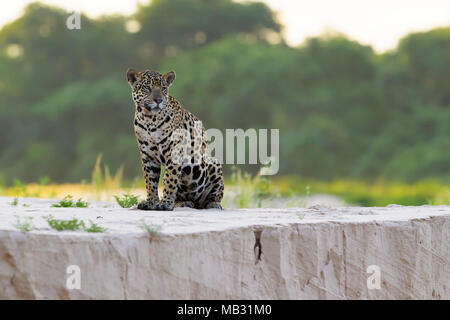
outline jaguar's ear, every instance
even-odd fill
[[[175,72],[173,71],[169,71],[169,72],[163,75],[163,78],[167,85],[171,85],[175,79]]]
[[[132,87],[135,83],[135,82],[139,80],[139,72],[134,69],[129,68],[127,71],[127,78],[128,82]]]

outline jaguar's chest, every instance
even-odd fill
[[[174,119],[168,115],[167,116],[155,118],[143,116],[142,114],[136,114],[135,119],[135,131],[137,139],[139,143],[140,150],[161,162],[161,163],[165,163],[168,158],[170,158],[173,137],[172,137],[175,127]]]
[[[166,135],[170,133],[173,129],[175,125],[173,116],[169,114],[155,115],[150,115],[143,113],[135,113],[134,125],[136,133],[138,133],[142,136],[147,136],[151,138],[157,142]]]

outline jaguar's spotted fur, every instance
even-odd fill
[[[224,186],[222,172],[222,165],[216,160],[208,156],[206,149],[208,143],[205,130],[200,121],[191,113],[183,108],[177,100],[168,94],[168,89],[175,79],[175,73],[171,71],[163,75],[159,72],[147,70],[140,72],[130,68],[127,72],[127,78],[132,90],[132,97],[136,108],[135,112],[134,127],[141,157],[143,171],[146,183],[147,195],[147,200],[138,205],[138,209],[149,210],[171,210],[179,205],[201,209],[206,208],[221,208],[220,203],[222,199]],[[158,196],[158,185],[162,165],[165,167],[163,181],[164,188],[162,201]],[[177,146],[188,147],[184,154],[176,150]]]

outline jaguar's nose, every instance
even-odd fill
[[[158,105],[162,102],[162,98],[154,98],[154,100]]]

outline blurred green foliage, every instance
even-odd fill
[[[94,20],[82,15],[82,30],[67,30],[65,21],[69,15],[65,10],[36,3],[28,6],[22,16],[0,29],[0,176],[2,183],[11,184],[15,177],[27,182],[47,176],[54,182],[77,181],[90,176],[99,153],[114,173],[123,165],[125,178],[130,179],[141,174],[133,127],[134,108],[124,71],[129,67],[140,69],[175,70],[178,76],[170,91],[184,106],[202,119],[207,128],[280,128],[280,174],[323,180],[345,178],[370,180],[381,178],[411,182],[433,177],[447,183],[450,177],[450,27],[407,35],[394,51],[377,55],[371,48],[350,40],[341,35],[327,35],[310,39],[298,48],[287,47],[281,35],[282,28],[269,8],[261,3],[239,3],[228,0],[156,0],[147,5],[141,5],[134,16],[106,16]],[[125,27],[131,20],[140,25],[137,32],[129,33]],[[258,168],[246,167],[250,171]]]
[[[348,204],[366,206],[384,206],[392,204],[416,206],[421,205],[450,205],[450,186],[433,179],[426,179],[416,182],[407,184],[396,181],[388,181],[381,179],[376,180],[369,184],[358,180],[352,180],[348,179],[342,180],[336,180],[328,182],[313,180],[301,179],[297,176],[294,175],[281,178],[273,182],[273,188],[276,188],[281,195],[287,197],[295,195],[322,194],[330,194],[338,196]]]

